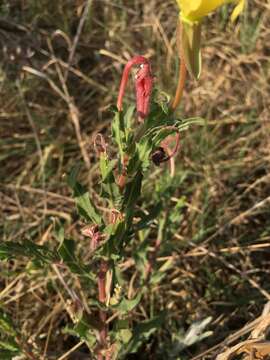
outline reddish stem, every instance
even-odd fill
[[[106,274],[108,270],[108,264],[105,260],[101,260],[99,273],[98,274],[98,297],[100,302],[104,304],[105,304],[106,300]],[[107,313],[100,309],[99,314],[100,321],[102,325],[99,335],[100,335],[100,342],[101,348],[102,350],[106,348],[107,347],[107,343],[108,327],[106,323],[107,315],[105,314]],[[98,353],[98,360],[103,360],[104,358],[102,353]],[[106,358],[108,359],[107,355]]]
[[[180,144],[180,134],[178,133],[177,132],[175,136],[176,138],[176,142],[175,146],[173,150],[170,150],[168,146],[166,146],[166,149],[168,153],[168,157],[162,161],[167,161],[171,159],[177,152],[179,148]]]
[[[127,169],[126,169],[128,162],[129,159],[127,155],[125,155],[123,160],[122,169],[122,173],[120,174],[117,182],[120,189],[121,190],[123,190],[126,184],[127,174]]]

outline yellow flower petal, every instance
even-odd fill
[[[236,19],[243,10],[245,4],[245,0],[176,0],[179,7],[181,11],[181,18],[187,21],[194,22],[199,21],[213,11],[222,5],[227,3],[236,2],[238,3],[234,9],[230,20],[235,21]]]
[[[220,6],[224,4],[233,1],[231,0],[177,0],[178,6],[180,7],[181,11],[181,15],[184,19],[192,22],[197,21],[206,16]]]
[[[234,22],[240,14],[242,12],[243,12],[245,4],[245,0],[240,0],[234,9],[231,15],[231,21]]]

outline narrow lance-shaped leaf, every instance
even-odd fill
[[[55,254],[45,246],[37,245],[30,241],[26,240],[21,243],[15,242],[5,242],[0,244],[0,259],[2,260],[9,259],[13,258],[17,256],[21,256],[26,257],[32,260],[35,260],[42,263],[50,263],[58,259],[56,254]]]
[[[135,176],[133,180],[126,185],[126,190],[124,196],[124,207],[126,210],[127,217],[127,221],[131,219],[134,209],[136,203],[140,195],[141,191],[142,179],[143,177],[141,172],[139,170]]]
[[[102,219],[96,208],[92,202],[90,198],[89,192],[76,180],[78,174],[79,168],[78,166],[73,168],[68,178],[68,182],[69,186],[73,189],[74,195],[75,200],[80,214],[83,217],[88,221],[92,221],[93,223],[101,225],[102,223]]]
[[[5,312],[1,309],[0,310],[0,330],[2,334],[9,335],[13,337],[14,337],[17,335],[17,331],[16,331],[11,319],[11,317]]]
[[[106,154],[102,153],[100,155],[100,168],[102,179],[102,193],[101,195],[106,198],[111,202],[112,207],[113,207],[117,208],[119,203],[120,203],[122,197],[120,193],[118,185],[116,183],[113,171],[116,163],[115,161],[110,161],[107,156]]]
[[[58,249],[58,253],[60,257],[63,261],[65,265],[69,268],[71,272],[81,276],[82,277],[86,278],[91,281],[95,279],[93,275],[86,266],[79,261],[76,256],[75,251],[75,241],[70,239],[64,239],[61,243]]]
[[[112,123],[112,133],[114,140],[116,143],[118,147],[120,155],[121,163],[123,163],[124,159],[124,145],[125,135],[123,123],[123,118],[122,113],[116,112],[118,113],[115,113],[114,119]]]
[[[141,293],[138,293],[136,297],[133,299],[129,300],[125,298],[123,298],[119,304],[110,306],[113,307],[111,308],[118,310],[121,314],[125,314],[128,313],[134,309],[139,303],[141,299]]]
[[[145,341],[156,331],[161,328],[164,322],[166,313],[165,312],[161,312],[161,314],[149,320],[144,321],[140,323],[134,328],[133,335],[129,343],[125,349],[126,354],[127,353],[133,353],[137,351],[137,350],[142,344]]]

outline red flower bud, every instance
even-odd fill
[[[143,119],[149,114],[150,98],[151,94],[153,85],[153,78],[151,72],[150,64],[148,63],[144,63],[140,65],[140,68],[137,73],[135,77],[136,102],[137,104],[137,112],[139,116],[139,118]]]
[[[122,77],[118,96],[117,105],[118,111],[122,111],[122,106],[125,89],[127,84],[128,78],[131,68],[135,65],[141,65],[135,77],[135,87],[136,95],[137,111],[140,118],[143,119],[148,115],[149,111],[150,98],[152,90],[153,82],[153,78],[151,73],[151,69],[149,61],[143,56],[136,56],[129,60],[125,67]]]

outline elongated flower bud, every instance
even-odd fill
[[[134,65],[138,65],[147,63],[147,59],[142,56],[140,56],[138,55],[129,60],[124,69],[121,80],[118,97],[117,104],[118,111],[121,111],[122,109],[123,98],[124,96],[125,90],[128,80],[129,74],[131,69]]]
[[[149,111],[150,98],[152,90],[153,84],[153,79],[149,62],[145,57],[141,56],[136,56],[129,60],[124,69],[121,81],[117,103],[118,112],[122,110],[123,99],[128,79],[129,74],[131,69],[134,65],[140,65],[140,67],[136,74],[135,79],[135,86],[136,98],[137,112],[139,116],[139,119],[144,119],[148,115]]]
[[[144,119],[148,114],[149,112],[150,102],[150,98],[152,90],[153,84],[153,78],[151,72],[150,63],[140,64],[140,68],[137,73],[135,77],[136,102],[137,104],[137,112],[139,116],[140,119]]]

